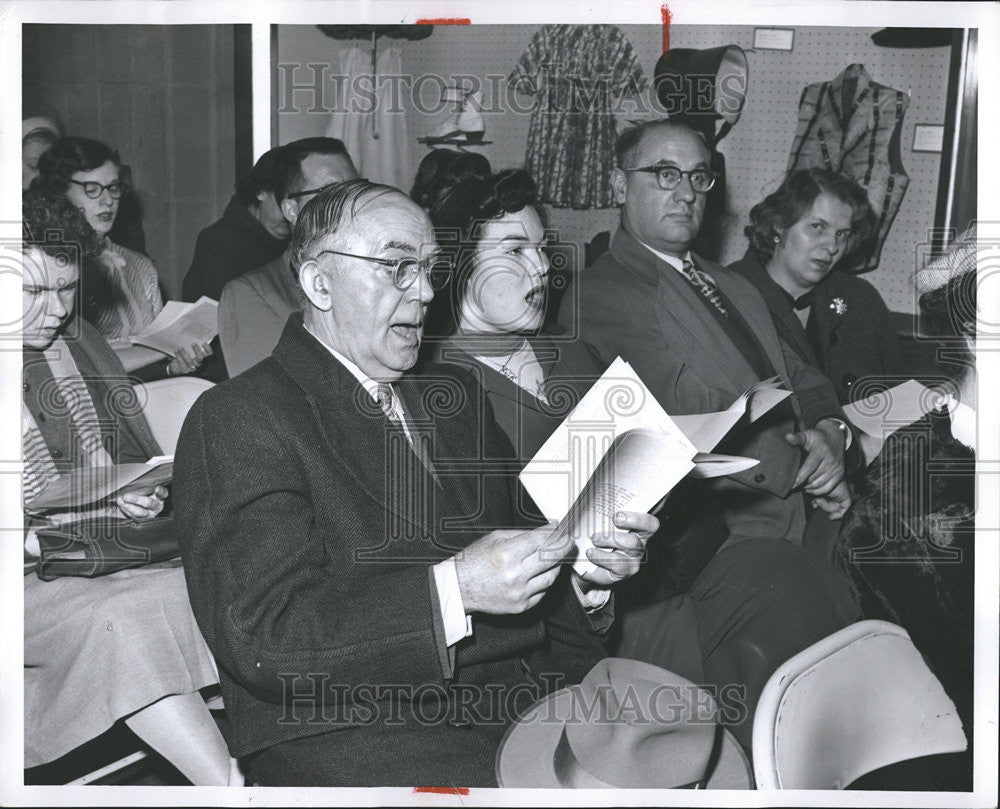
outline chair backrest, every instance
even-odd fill
[[[163,453],[170,454],[174,452],[183,422],[189,409],[200,395],[213,386],[213,382],[196,377],[182,376],[139,384],[135,388],[140,401],[145,402],[143,413],[152,432]]]
[[[882,621],[861,621],[831,635],[788,660],[770,678],[761,695],[755,714],[753,733],[753,756],[757,789],[842,789],[867,772],[904,760],[934,754],[964,751],[968,744],[954,705],[902,627]]]

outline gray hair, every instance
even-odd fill
[[[303,206],[296,221],[290,245],[290,268],[296,279],[303,263],[310,258],[319,243],[352,222],[361,206],[380,196],[391,193],[400,195],[404,199],[409,199],[403,192],[396,188],[362,179],[343,181],[325,189]]]

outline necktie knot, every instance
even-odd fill
[[[394,405],[394,399],[392,387],[390,383],[383,382],[378,384],[377,393],[377,401],[380,407],[387,417],[391,420],[397,421],[398,420]]]
[[[707,273],[698,269],[693,262],[685,258],[682,263],[681,273],[702,296],[709,301],[714,308],[724,317],[728,317],[729,313],[723,301],[719,290],[713,278]]]

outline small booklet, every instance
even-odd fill
[[[723,412],[686,417],[688,426],[695,434],[695,441],[667,414],[629,364],[618,357],[519,474],[522,483],[546,518],[559,522],[554,537],[571,536],[579,549],[573,568],[582,575],[595,567],[586,556],[592,533],[613,530],[613,516],[617,510],[649,511],[686,475],[703,478],[732,474],[757,465],[757,459],[711,454],[711,450],[745,413],[756,419],[788,395],[788,391],[778,391],[776,378],[759,383],[742,395],[732,407]],[[762,401],[751,404],[759,395]]]
[[[945,404],[961,419],[970,410],[967,404],[957,402],[945,391],[928,388],[913,378],[903,383],[880,393],[873,394],[844,406],[843,410],[849,420],[862,434],[862,447],[866,464],[870,464],[880,453],[886,439],[897,430],[922,418],[926,413]]]
[[[208,343],[218,334],[217,315],[218,303],[203,295],[199,300],[193,303],[169,301],[150,325],[139,334],[130,339],[133,344],[145,346],[175,357],[180,349],[189,349],[194,344]]]
[[[172,480],[173,455],[154,456],[145,463],[137,463],[92,467],[81,467],[53,481],[31,501],[25,504],[25,509],[34,512],[80,508],[112,496],[137,491],[147,491],[158,485],[166,485]]]

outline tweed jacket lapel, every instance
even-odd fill
[[[312,335],[305,330],[300,312],[290,317],[273,355],[304,393],[311,407],[319,432],[330,454],[337,459],[341,467],[378,506],[426,532],[433,527],[427,524],[432,513],[414,509],[408,498],[420,495],[435,484],[408,444],[401,430],[388,422],[383,412],[352,374]],[[411,393],[404,398],[409,412],[413,412],[415,396]]]

